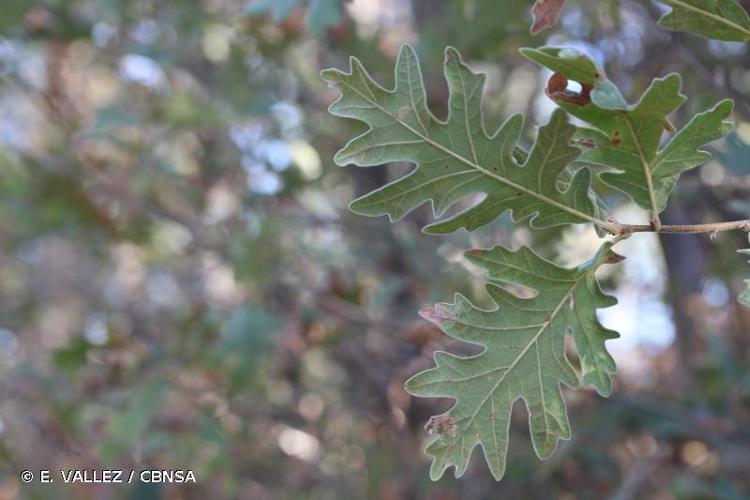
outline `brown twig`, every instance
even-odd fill
[[[613,233],[618,236],[641,232],[666,233],[669,234],[682,234],[715,233],[734,230],[750,231],[750,219],[741,220],[725,222],[704,224],[674,225],[664,225],[657,227],[654,225],[637,225],[623,224],[616,222],[612,224],[618,229]]]

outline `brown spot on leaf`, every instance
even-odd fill
[[[456,425],[456,419],[453,415],[443,414],[441,415],[433,416],[430,418],[425,426],[425,431],[429,434],[435,434],[442,435],[446,434],[452,435],[455,433]]]
[[[612,142],[612,144],[616,146],[620,144],[621,143],[620,132],[619,130],[616,130],[613,135]]]
[[[419,313],[421,317],[429,321],[438,325],[445,321],[452,321],[456,319],[454,315],[443,306],[438,304],[431,308],[426,308],[422,309]]]
[[[398,116],[400,120],[403,120],[411,111],[411,107],[408,105],[402,106],[399,110]]]
[[[597,146],[596,145],[593,139],[588,138],[586,139],[583,138],[579,139],[575,139],[571,141],[571,144],[576,145],[578,145],[589,149],[593,149]]]

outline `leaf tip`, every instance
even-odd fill
[[[422,233],[430,235],[443,235],[452,232],[451,230],[447,228],[443,220],[438,222],[432,223],[427,225],[422,228]]]
[[[411,56],[415,58],[417,57],[416,51],[413,46],[407,43],[403,43],[400,47],[399,52],[399,57],[401,57],[405,55],[407,55]]]
[[[343,74],[340,70],[333,68],[328,68],[320,71],[320,77],[327,83],[329,87],[335,87],[339,85],[343,80]]]
[[[454,63],[461,64],[461,58],[460,54],[457,49],[452,46],[447,46],[445,50],[445,63],[446,65]]]
[[[456,316],[441,304],[438,304],[433,307],[424,308],[419,311],[419,315],[423,318],[439,326],[446,321],[452,321],[456,320]]]

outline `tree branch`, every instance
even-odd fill
[[[717,223],[680,225],[662,225],[657,227],[655,224],[647,225],[638,225],[622,224],[618,222],[612,223],[617,229],[614,234],[620,236],[640,232],[666,233],[679,234],[715,233],[734,230],[750,231],[750,219],[741,220]]]

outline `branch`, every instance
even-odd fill
[[[656,226],[655,224],[647,225],[638,225],[622,224],[618,222],[612,223],[617,229],[614,234],[620,236],[640,232],[666,233],[677,234],[715,233],[734,230],[750,231],[750,219],[741,220],[717,223],[681,225],[666,225]]]

